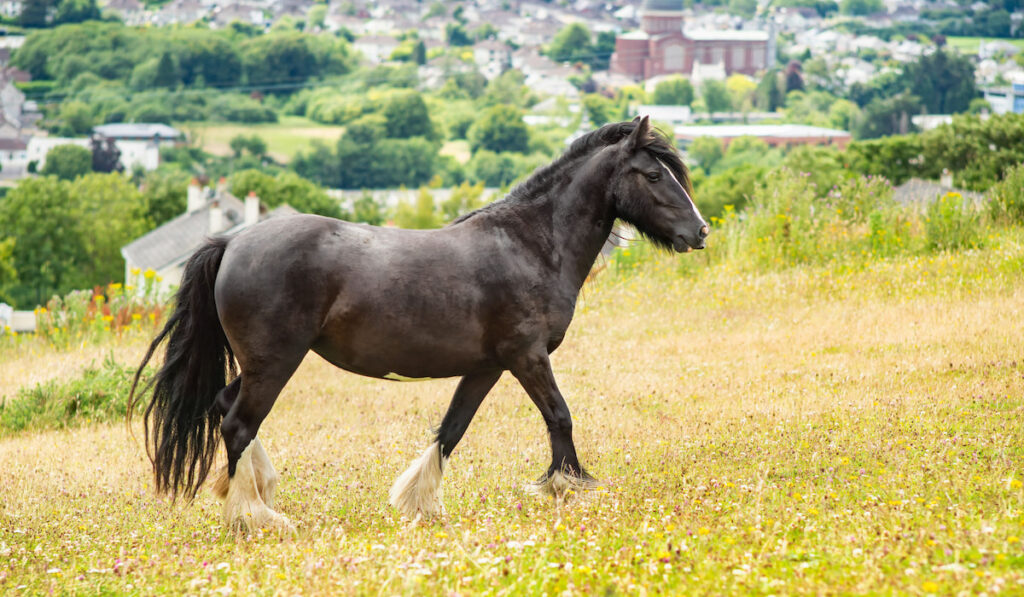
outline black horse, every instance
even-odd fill
[[[462,378],[430,448],[398,479],[390,493],[390,503],[411,518],[434,515],[442,510],[438,491],[444,466],[486,395],[506,369],[516,377],[543,416],[550,435],[552,461],[539,485],[556,492],[591,479],[580,465],[573,442],[570,413],[554,379],[548,356],[563,341],[581,288],[617,218],[629,223],[656,245],[681,252],[702,248],[709,230],[694,204],[687,170],[671,143],[643,119],[605,126],[576,140],[560,158],[535,173],[503,199],[462,217],[440,230],[420,231],[381,228],[307,215],[268,220],[231,238],[212,238],[188,261],[177,295],[177,308],[144,357],[129,400],[129,416],[136,400],[139,375],[161,342],[167,339],[166,360],[152,382],[153,394],[145,413],[147,443],[158,491],[193,497],[210,472],[220,432],[227,450],[227,466],[214,488],[225,499],[224,522],[243,531],[262,526],[290,529],[289,521],[272,510],[277,476],[256,435],[284,386],[310,349],[340,368],[380,379]]]

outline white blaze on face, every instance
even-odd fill
[[[665,170],[680,189],[689,202],[692,209],[699,219],[706,224],[706,222],[703,218],[694,202],[686,189],[678,180],[671,169],[666,166],[659,158],[657,161]]]

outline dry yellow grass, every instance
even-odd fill
[[[220,528],[218,504],[205,492],[189,507],[168,504],[151,495],[148,462],[120,424],[11,437],[0,442],[0,591],[93,593],[388,594],[637,594],[1024,593],[1024,516],[1022,411],[1024,407],[1024,248],[1014,245],[987,252],[873,263],[855,271],[821,268],[752,274],[720,266],[687,278],[673,274],[674,262],[666,257],[631,278],[610,272],[587,289],[573,328],[552,362],[572,410],[580,459],[607,487],[559,502],[525,494],[522,486],[543,472],[550,458],[542,420],[522,391],[507,375],[491,393],[450,462],[444,482],[447,517],[411,528],[385,504],[389,484],[430,441],[428,428],[439,421],[456,382],[389,383],[359,378],[309,356],[282,395],[260,434],[282,477],[278,505],[300,528],[296,538],[257,537],[236,541]]]

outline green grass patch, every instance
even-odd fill
[[[101,366],[86,368],[78,379],[62,382],[54,380],[19,390],[14,398],[8,398],[0,403],[0,436],[27,430],[58,429],[94,422],[115,420],[126,414],[128,396],[135,371],[133,366],[121,365],[108,356]],[[148,369],[143,381],[148,380],[150,373]]]
[[[328,145],[334,144],[344,131],[344,127],[340,126],[317,124],[305,118],[290,116],[285,116],[278,123],[256,124],[221,123],[203,122],[181,123],[176,126],[184,131],[205,150],[216,155],[231,155],[230,140],[238,135],[259,135],[267,144],[269,154],[276,160],[283,163],[290,161],[298,152],[308,150],[312,145],[313,141],[318,140]]]
[[[1010,39],[994,38],[972,37],[947,37],[946,40],[948,45],[958,50],[963,53],[977,53],[981,42],[984,41],[996,41],[1009,43],[1024,51],[1024,39]]]

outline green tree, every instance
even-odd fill
[[[745,18],[749,18],[753,17],[757,9],[757,0],[728,0],[728,9],[730,14],[740,15]]]
[[[848,100],[842,99],[837,99],[829,109],[828,114],[829,125],[834,128],[848,131],[851,130],[860,117],[861,111],[859,107],[854,103]]]
[[[91,173],[77,179],[70,184],[70,195],[74,197],[76,217],[83,249],[73,282],[75,288],[87,288],[122,280],[124,275],[124,263],[120,248],[150,230],[144,198],[127,177],[117,173]]]
[[[762,110],[773,112],[784,105],[785,98],[780,81],[779,82],[780,75],[777,70],[770,70],[764,74],[755,91],[755,95],[756,105]]]
[[[866,141],[857,141],[849,145],[844,155],[844,161],[849,163],[850,169],[863,174],[884,176],[895,185],[901,184],[913,176],[918,175],[918,163],[923,150],[920,135],[899,135]]]
[[[471,36],[467,33],[464,25],[457,23],[448,23],[445,28],[446,38],[448,45],[453,46],[469,46],[473,44]]]
[[[272,209],[286,203],[300,212],[317,214],[329,217],[343,218],[347,216],[336,200],[330,198],[322,188],[292,172],[284,172],[275,176],[254,169],[235,172],[230,179],[230,192],[237,197],[246,197],[250,192],[254,192],[263,204]]]
[[[473,38],[478,42],[489,39],[497,39],[499,31],[492,23],[486,22],[472,31]]]
[[[12,255],[13,266],[18,273],[17,282],[7,285],[6,292],[16,307],[29,308],[43,303],[54,294],[63,294],[75,287],[67,282],[74,277],[84,251],[75,203],[70,192],[70,183],[53,177],[27,178],[0,200],[0,238],[14,240]]]
[[[967,111],[971,101],[979,95],[975,84],[974,65],[970,58],[957,52],[939,49],[933,52],[923,55],[918,60],[907,65],[902,78],[912,94],[920,98],[929,113],[940,114],[953,114]]]
[[[414,46],[412,60],[418,65],[422,65],[426,64],[427,58],[427,54],[425,44],[422,40],[418,40]]]
[[[585,25],[579,22],[574,22],[562,28],[547,47],[546,52],[549,57],[557,62],[574,62],[578,61],[585,62],[589,60],[594,51],[591,42],[591,33]]]
[[[913,115],[921,112],[921,100],[915,96],[908,94],[900,94],[891,98],[872,100],[864,109],[854,128],[854,134],[859,139],[867,139],[896,134],[904,134],[912,131],[913,127],[910,119]]]
[[[191,178],[190,174],[182,170],[176,169],[158,168],[157,170],[147,173],[143,179],[142,190],[147,218],[155,228],[184,213],[186,206],[187,187]]]
[[[698,137],[688,146],[686,151],[688,155],[697,161],[697,162],[706,172],[711,173],[717,163],[723,158],[724,154],[722,143],[719,139],[712,137]]]
[[[524,84],[525,78],[521,71],[514,69],[506,71],[488,83],[481,103],[485,106],[493,106],[499,104],[506,104],[517,107],[523,108],[528,104],[529,96],[529,90]]]
[[[169,52],[163,52],[157,63],[153,84],[158,87],[172,88],[177,86],[180,82],[177,66]]]
[[[417,136],[433,138],[434,134],[433,126],[427,106],[421,94],[415,91],[397,93],[388,102],[383,112],[386,122],[386,128],[387,136],[397,138],[407,138]]]
[[[884,8],[882,0],[841,0],[839,4],[839,9],[842,14],[847,15],[862,16],[882,12]]]
[[[482,206],[482,196],[484,189],[484,185],[480,183],[472,185],[467,182],[463,182],[458,186],[452,189],[452,192],[449,198],[442,202],[441,206],[441,210],[444,220],[448,222],[477,209]]]
[[[22,9],[18,21],[23,27],[36,28],[46,27],[48,24],[48,15],[51,4],[51,0],[24,0],[22,4]]]
[[[71,180],[91,172],[92,168],[92,154],[88,149],[72,144],[56,145],[47,152],[45,163],[41,173],[43,176],[53,175],[63,180]]]
[[[497,105],[486,110],[474,123],[469,131],[469,138],[472,151],[476,152],[482,149],[486,149],[497,153],[504,152],[515,152],[524,153],[528,151],[529,145],[529,131],[523,120],[521,112],[513,106],[503,105]]]
[[[703,98],[708,112],[727,112],[733,109],[727,88],[723,82],[714,80],[709,80],[704,82],[703,87]]]
[[[486,149],[481,149],[474,154],[467,166],[474,180],[490,187],[503,187],[510,184],[519,177],[519,169],[512,155],[505,153],[496,153]]]
[[[63,103],[60,110],[59,120],[61,121],[61,133],[70,136],[79,136],[88,135],[91,131],[95,123],[90,106],[82,101],[72,100]]]
[[[369,192],[364,192],[359,198],[353,202],[352,217],[352,221],[366,223],[372,225],[378,226],[384,223],[384,212],[381,205],[377,202]]]
[[[95,0],[60,0],[57,5],[54,17],[54,24],[78,23],[90,20],[97,20],[101,18],[101,12],[97,5]]]
[[[238,134],[230,139],[229,144],[235,158],[239,158],[246,151],[256,158],[261,158],[265,156],[267,151],[267,145],[263,138],[255,134],[250,135]]]
[[[599,94],[585,94],[582,99],[585,108],[592,124],[596,127],[598,127],[618,119],[617,108],[615,102]]]
[[[311,31],[324,28],[325,20],[328,7],[323,4],[318,4],[309,9],[307,21],[308,20],[307,29]]]
[[[670,76],[657,84],[654,90],[652,102],[657,105],[682,105],[689,106],[693,102],[694,96],[694,89],[689,80],[681,76]]]
[[[426,187],[421,187],[413,203],[402,201],[396,206],[394,221],[398,227],[409,229],[430,229],[440,227],[443,223],[430,190]]]
[[[425,20],[436,17],[442,17],[447,15],[447,10],[444,5],[444,3],[439,1],[434,1],[430,6],[427,12],[424,14],[423,19]]]
[[[0,302],[13,302],[9,292],[18,282],[18,276],[17,271],[14,265],[14,253],[15,238],[8,238],[0,241]]]
[[[732,167],[702,179],[698,170],[694,178],[695,188],[694,199],[703,215],[707,218],[724,216],[728,205],[737,212],[743,209],[768,170],[764,165],[748,163]]]
[[[801,145],[792,149],[784,158],[782,165],[794,172],[802,174],[810,178],[820,192],[825,193],[847,175],[847,170],[843,167],[842,156],[836,148],[817,146]]]

